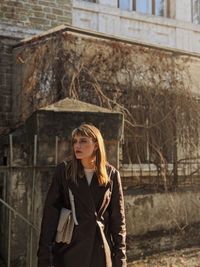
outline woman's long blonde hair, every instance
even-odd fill
[[[82,124],[77,128],[75,128],[72,132],[72,147],[73,145],[73,140],[76,135],[86,136],[92,138],[92,140],[98,144],[98,147],[96,151],[95,171],[97,175],[98,179],[100,185],[105,185],[107,184],[109,179],[108,176],[106,169],[106,162],[107,162],[106,158],[106,154],[105,150],[104,141],[100,131],[94,126],[89,124]],[[70,171],[69,175],[74,182],[77,182],[77,178],[82,176],[83,174],[83,167],[80,160],[77,159],[74,153],[74,151],[72,148],[72,159]]]

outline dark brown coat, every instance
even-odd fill
[[[107,171],[111,181],[105,186],[99,185],[96,174],[93,175],[92,181],[89,187],[85,176],[82,178],[78,178],[78,183],[76,184],[69,180],[66,180],[65,171],[65,164],[63,163],[57,166],[52,183],[48,192],[44,209],[38,253],[38,267],[44,267],[51,266],[51,261],[57,267],[126,267],[125,240],[126,235],[124,211],[124,203],[121,182],[119,173],[115,168],[110,165],[107,166]],[[71,243],[68,245],[61,243],[54,243],[54,242],[60,211],[62,207],[70,208],[69,197],[66,190],[68,185],[74,195],[76,215],[79,225],[75,226]]]

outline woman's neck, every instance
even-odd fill
[[[90,160],[82,159],[81,162],[84,168],[87,169],[94,169],[95,167],[95,165],[94,160]]]

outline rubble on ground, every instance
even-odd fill
[[[172,251],[158,254],[148,257],[142,260],[135,261],[131,263],[128,264],[128,267],[200,267],[200,247],[196,248],[189,248],[176,251]]]

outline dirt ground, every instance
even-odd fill
[[[184,249],[177,251],[167,252],[154,255],[147,258],[143,260],[135,261],[131,263],[128,264],[128,267],[200,267],[200,247],[196,248]]]

